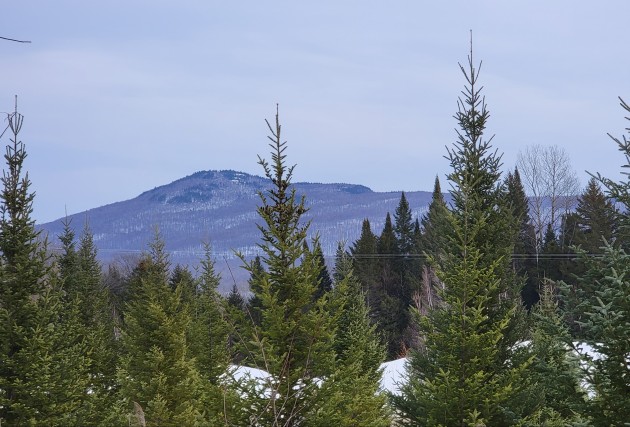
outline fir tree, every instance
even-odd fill
[[[344,362],[357,362],[361,365],[359,371],[367,375],[377,383],[380,378],[379,367],[385,356],[385,349],[381,341],[374,324],[370,321],[369,312],[361,286],[353,273],[352,260],[348,254],[342,252],[335,265],[335,274],[337,278],[334,297],[340,309],[340,314],[337,319],[337,326],[335,338],[335,348],[338,359]]]
[[[220,276],[215,270],[215,264],[212,258],[210,245],[205,245],[205,255],[201,262],[201,273],[196,286],[198,291],[192,304],[192,322],[190,330],[191,352],[196,359],[201,373],[211,384],[218,385],[220,376],[226,371],[229,361],[228,343],[229,327],[226,319],[224,301],[218,291]]]
[[[408,306],[402,298],[402,279],[399,269],[398,244],[390,214],[387,212],[384,228],[378,239],[377,246],[379,265],[379,280],[377,284],[375,307],[374,311],[378,322],[379,333],[383,334],[387,346],[388,358],[395,358],[406,351],[406,347],[402,341],[402,335],[408,321]]]
[[[85,361],[90,365],[88,369],[90,382],[88,386],[90,390],[84,409],[92,423],[100,425],[115,425],[119,420],[109,418],[111,407],[115,405],[117,384],[115,379],[118,347],[115,337],[115,323],[111,308],[108,290],[103,287],[101,280],[101,270],[91,232],[86,221],[77,250],[70,221],[66,220],[64,224],[64,231],[60,238],[64,250],[58,260],[60,277],[64,291],[64,298],[68,304],[76,304],[79,311],[78,325],[74,335],[82,338],[87,349]]]
[[[187,337],[190,326],[191,316],[181,297],[182,288],[178,286],[174,292],[168,284],[168,259],[164,250],[164,245],[157,233],[149,254],[143,257],[140,271],[136,272],[133,297],[127,304],[122,333],[122,355],[118,372],[118,380],[121,386],[120,395],[130,412],[134,407],[136,415],[143,417],[149,425],[197,425],[207,420],[206,407],[204,400],[205,385],[195,363]]]
[[[254,389],[245,394],[250,397],[244,405],[252,425],[279,426],[293,426],[303,424],[307,418],[322,403],[318,381],[331,376],[335,360],[333,345],[334,327],[333,319],[326,308],[327,296],[315,300],[320,272],[319,262],[312,252],[306,250],[305,244],[309,223],[302,224],[301,219],[306,210],[304,197],[298,198],[291,182],[294,167],[286,167],[286,142],[281,141],[281,128],[277,113],[274,127],[267,122],[270,131],[271,163],[259,157],[259,163],[272,183],[272,188],[260,194],[261,203],[257,210],[263,224],[258,226],[262,236],[260,245],[263,255],[261,259],[268,269],[256,273],[256,286],[252,290],[261,302],[261,326],[253,325],[253,337],[247,353],[247,362],[268,372],[273,380],[265,384],[270,390],[262,395]],[[252,263],[246,263],[246,267],[253,276],[255,265]]]
[[[622,247],[604,243],[602,258],[593,258],[581,253],[580,260],[585,264],[586,272],[579,282],[579,288],[584,292],[586,297],[578,308],[584,313],[582,325],[584,335],[600,357],[586,357],[593,368],[589,380],[594,395],[590,411],[595,426],[624,425],[630,418],[630,366],[627,361],[630,350],[630,284],[628,277],[630,273],[630,257]],[[597,179],[605,188],[608,197],[621,205],[620,225],[622,234],[627,233],[630,217],[627,212],[630,206],[630,181],[615,182],[598,174]],[[630,139],[624,135],[622,138],[611,137],[625,157],[624,169],[630,167]],[[630,106],[621,99],[621,106],[626,112],[630,112]]]
[[[235,283],[234,283],[227,298],[227,304],[237,310],[241,311],[245,311],[245,301]]]
[[[352,268],[352,258],[339,246],[335,272],[336,281],[331,297],[337,326],[334,342],[334,347],[336,354],[336,369],[329,379],[323,383],[321,392],[325,397],[321,406],[308,417],[307,424],[315,426],[390,426],[391,422],[384,395],[379,393],[380,365],[385,355],[385,350],[378,337],[375,326],[371,324],[361,285],[353,275]]]
[[[333,283],[327,268],[323,252],[321,245],[318,241],[314,248],[314,255],[317,259],[319,263],[320,267],[320,272],[318,278],[318,290],[316,293],[316,299],[320,298],[324,295],[332,290]]]
[[[88,351],[80,331],[78,304],[64,300],[62,286],[51,266],[46,243],[35,229],[35,221],[31,218],[34,193],[30,192],[30,181],[27,173],[23,173],[23,163],[27,156],[25,147],[18,137],[24,118],[17,110],[7,115],[8,125],[12,135],[4,157],[7,165],[1,180],[3,188],[0,192],[0,314],[0,421],[12,425],[77,425],[85,421],[86,413],[81,409],[87,397],[88,373],[89,363],[84,356]]]
[[[540,286],[544,285],[548,280],[554,282],[562,279],[563,275],[560,262],[563,256],[563,252],[556,234],[549,223],[544,233],[543,242],[540,252],[539,269],[539,280]]]
[[[533,383],[536,391],[531,395],[535,400],[529,404],[540,408],[529,423],[535,421],[537,425],[582,425],[586,411],[587,398],[586,391],[581,385],[584,381],[579,361],[575,352],[571,334],[568,329],[555,301],[555,293],[550,283],[543,285],[540,302],[533,308],[532,313],[534,322],[531,343],[531,349],[534,359],[527,381]]]
[[[583,194],[578,198],[578,202],[576,210],[578,232],[574,244],[579,246],[588,253],[595,254],[600,253],[600,248],[604,245],[604,240],[613,244],[617,233],[619,213],[616,209],[613,202],[606,198],[595,178],[591,178]]]
[[[370,223],[368,219],[364,219],[362,225],[360,237],[350,248],[350,252],[352,256],[355,275],[361,284],[366,297],[367,304],[370,310],[370,315],[373,320],[376,318],[375,314],[377,310],[376,308],[380,297],[378,294],[378,271],[379,269],[377,257],[377,236],[372,232]]]
[[[442,193],[439,179],[436,175],[432,197],[427,213],[422,217],[421,224],[423,232],[421,242],[422,249],[425,254],[437,260],[441,259],[444,254],[448,252],[448,209]]]
[[[531,223],[529,213],[529,202],[524,189],[519,172],[517,167],[513,172],[508,173],[505,181],[507,204],[511,209],[515,224],[518,231],[515,236],[514,247],[512,258],[512,267],[515,273],[526,278],[521,292],[521,296],[524,304],[529,310],[539,299],[538,291],[537,268],[537,259],[538,251],[536,247],[536,238],[535,229]]]
[[[467,69],[461,68],[468,84],[459,101],[459,110],[455,116],[459,124],[458,141],[447,151],[452,170],[449,176],[453,189],[453,210],[450,216],[449,238],[453,249],[437,266],[438,277],[444,283],[439,306],[421,319],[421,328],[425,341],[422,349],[413,353],[410,361],[408,382],[402,389],[403,393],[395,402],[403,417],[410,424],[434,425],[510,425],[524,419],[533,408],[521,408],[525,374],[528,364],[519,353],[517,342],[524,338],[518,334],[518,308],[513,296],[521,289],[516,289],[509,265],[513,247],[513,217],[505,205],[504,191],[500,183],[500,158],[491,148],[490,141],[483,136],[489,114],[478,84],[478,70],[474,68],[471,50]]]
[[[254,324],[260,326],[262,320],[262,316],[261,312],[262,308],[262,302],[259,295],[261,294],[260,279],[264,270],[260,256],[256,256],[252,262],[249,270],[250,274],[250,278],[248,280],[249,289],[251,293],[251,296],[248,300],[247,307],[248,315],[252,320]]]
[[[416,284],[414,280],[419,274],[420,267],[418,261],[420,259],[415,256],[414,223],[411,210],[403,191],[399,204],[394,213],[394,231],[396,238],[396,252],[398,256],[396,266],[396,273],[399,278],[399,288],[395,293],[396,297],[400,300],[403,306],[408,307],[411,305],[413,292],[417,290]],[[406,327],[408,319],[403,320],[403,327]]]

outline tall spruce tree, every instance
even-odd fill
[[[272,184],[272,189],[259,193],[261,201],[258,212],[263,224],[258,226],[262,236],[260,247],[263,253],[261,259],[268,269],[256,272],[256,286],[251,289],[261,302],[261,325],[252,325],[253,336],[246,354],[246,362],[269,373],[272,379],[266,385],[270,390],[262,395],[255,389],[246,394],[244,409],[250,417],[250,424],[269,426],[292,426],[304,424],[307,418],[322,402],[318,382],[332,375],[335,358],[333,346],[334,322],[326,307],[327,296],[315,300],[321,266],[314,254],[304,248],[309,224],[302,224],[302,216],[306,211],[304,196],[300,199],[291,184],[294,167],[286,166],[286,142],[282,141],[279,117],[276,112],[275,127],[266,122],[270,131],[271,163],[259,157],[259,162]],[[253,263],[246,263],[245,266],[253,276],[256,267]]]
[[[442,262],[437,263],[437,273],[445,288],[440,293],[441,304],[421,319],[421,330],[424,335],[423,349],[412,353],[409,366],[408,382],[402,389],[402,395],[394,400],[405,422],[414,425],[512,425],[524,419],[530,408],[522,408],[522,386],[528,364],[515,344],[524,337],[518,334],[518,304],[513,297],[518,291],[510,274],[510,256],[513,250],[513,217],[505,205],[504,191],[500,183],[500,158],[492,148],[489,140],[483,137],[489,115],[478,81],[478,71],[474,66],[471,47],[467,68],[460,66],[467,82],[455,117],[459,123],[458,141],[447,151],[452,170],[448,177],[452,185],[453,205],[449,237],[455,250],[447,254]]]
[[[89,414],[81,409],[87,399],[88,371],[89,363],[84,356],[89,351],[80,333],[78,304],[64,300],[62,284],[55,273],[48,256],[46,242],[35,229],[35,221],[31,218],[34,195],[30,190],[31,183],[23,168],[27,155],[24,144],[18,139],[24,117],[16,111],[6,115],[11,137],[4,156],[7,165],[1,178],[0,206],[0,422],[9,425],[80,425]]]

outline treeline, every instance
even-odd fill
[[[171,266],[158,230],[147,252],[127,272],[111,267],[103,273],[88,225],[77,239],[71,223],[65,223],[61,254],[50,255],[46,238],[38,233],[31,217],[34,195],[22,166],[27,153],[19,137],[23,117],[16,111],[6,116],[10,135],[2,181],[0,233],[0,425],[117,426],[386,426],[390,425],[447,426],[622,425],[630,419],[630,257],[626,254],[630,184],[595,176],[577,202],[577,208],[545,223],[532,217],[518,169],[503,176],[501,158],[485,135],[488,113],[471,55],[462,71],[467,81],[455,115],[459,128],[456,142],[446,150],[452,171],[447,176],[452,203],[445,203],[438,178],[427,215],[414,221],[405,194],[378,236],[365,220],[360,238],[347,250],[340,243],[332,271],[327,270],[318,240],[307,240],[309,224],[301,219],[307,208],[291,184],[293,168],[287,164],[279,117],[269,125],[271,158],[258,160],[272,186],[259,196],[260,257],[242,263],[250,274],[251,297],[245,300],[235,287],[226,298],[216,292],[219,282],[209,246],[197,272],[181,266]],[[379,389],[381,362],[400,356],[408,357],[408,373],[399,395],[388,395]],[[236,367],[240,365],[264,370],[264,378],[241,377]],[[614,139],[630,165],[630,140]]]

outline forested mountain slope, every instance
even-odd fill
[[[270,186],[269,181],[261,177],[229,170],[217,171],[202,171],[145,192],[134,198],[70,215],[73,228],[80,232],[87,220],[93,233],[101,261],[108,262],[123,256],[133,256],[145,249],[157,225],[165,242],[173,263],[196,265],[203,254],[203,242],[210,242],[220,271],[225,279],[230,275],[225,260],[232,266],[232,273],[240,280],[239,262],[235,259],[234,250],[239,250],[247,256],[254,256],[259,252],[256,243],[259,237],[256,208],[260,203],[258,192]],[[311,234],[319,233],[323,250],[328,257],[333,255],[338,241],[344,240],[349,244],[358,238],[363,218],[369,218],[374,230],[382,229],[387,212],[393,212],[400,199],[400,192],[376,192],[363,185],[307,183],[295,183],[297,194],[306,196],[306,205],[310,208],[304,219],[312,221]],[[431,199],[431,192],[418,191],[406,193],[414,217],[422,215]],[[55,221],[39,226],[48,233],[54,248],[59,244],[57,237],[63,230],[63,217]]]

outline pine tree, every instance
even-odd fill
[[[509,265],[513,247],[513,217],[505,205],[504,191],[500,183],[500,158],[491,148],[490,141],[483,136],[489,114],[478,84],[478,70],[474,68],[471,50],[467,70],[460,66],[468,84],[459,101],[459,110],[455,116],[459,123],[458,141],[447,151],[452,170],[448,177],[452,184],[453,208],[450,219],[449,236],[452,249],[437,266],[437,273],[444,286],[440,293],[441,304],[420,320],[425,346],[410,357],[408,382],[402,389],[403,394],[394,400],[404,420],[411,424],[432,425],[511,425],[523,419],[532,408],[522,408],[522,386],[528,364],[520,354],[516,343],[524,338],[518,334],[518,292]]]
[[[277,113],[274,127],[267,122],[270,131],[271,163],[259,157],[259,162],[273,186],[268,191],[259,193],[261,201],[258,212],[263,224],[258,226],[262,236],[260,247],[263,254],[261,258],[267,269],[256,273],[257,286],[251,289],[261,302],[261,326],[253,325],[253,337],[248,349],[246,362],[269,373],[273,380],[265,383],[269,390],[262,395],[255,390],[249,390],[244,408],[248,413],[251,425],[278,426],[292,426],[304,424],[307,418],[322,402],[318,382],[331,376],[335,360],[333,345],[334,327],[333,319],[326,307],[328,296],[315,300],[320,270],[319,262],[312,252],[306,250],[305,243],[309,224],[302,224],[301,219],[306,210],[304,197],[299,198],[291,184],[294,167],[286,167],[286,142],[281,141],[281,127]],[[253,275],[255,265],[247,262],[245,266]]]
[[[1,180],[3,187],[0,193],[0,319],[0,421],[12,425],[76,425],[82,422],[85,412],[80,410],[87,398],[88,363],[83,355],[88,352],[79,332],[79,313],[77,304],[64,301],[62,286],[55,273],[47,253],[47,245],[35,228],[35,221],[31,218],[34,193],[30,192],[30,181],[27,173],[23,173],[23,163],[27,156],[24,144],[18,138],[24,118],[16,110],[6,116],[12,136],[4,157],[7,165]]]

